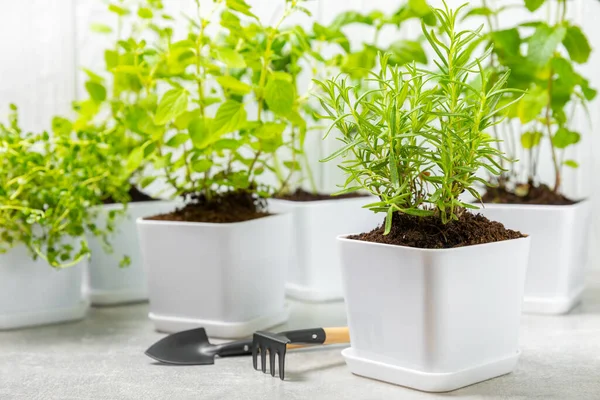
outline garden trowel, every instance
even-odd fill
[[[146,350],[145,354],[150,357],[163,363],[179,365],[205,365],[214,364],[214,358],[218,355],[218,357],[252,355],[252,339],[234,341],[221,344],[211,344],[204,328],[197,328],[172,334],[160,340]]]

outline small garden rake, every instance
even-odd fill
[[[267,352],[269,356],[269,368],[271,374],[274,378],[276,369],[275,360],[277,354],[278,358],[279,379],[284,380],[285,374],[285,357],[287,349],[302,347],[309,345],[350,343],[349,331],[347,327],[335,327],[333,328],[318,328],[299,330],[277,333],[261,331],[256,332],[253,336],[252,351],[252,356],[254,369],[258,371],[258,359],[259,353],[261,360],[261,371],[266,374],[266,364]]]

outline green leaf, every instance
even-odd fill
[[[228,9],[236,11],[241,13],[247,16],[252,17],[258,20],[258,17],[250,11],[251,9],[250,5],[244,0],[226,0],[226,5]]]
[[[187,142],[190,138],[190,135],[183,133],[177,133],[166,142],[165,145],[167,146],[176,148]]]
[[[90,26],[90,30],[97,33],[112,33],[112,31],[113,31],[111,27],[107,25],[98,23],[92,23]]]
[[[153,17],[153,13],[151,9],[144,7],[142,7],[138,9],[138,13],[137,13],[140,18],[147,19],[152,19]]]
[[[242,128],[245,124],[247,120],[247,114],[243,104],[234,100],[228,100],[220,105],[212,124],[211,129],[214,134],[219,136],[223,134],[236,131]]]
[[[113,50],[106,50],[104,54],[104,56],[106,67],[107,70],[111,70],[117,66],[119,57],[117,52]]]
[[[579,166],[579,165],[576,161],[572,160],[567,160],[563,162],[563,164],[572,168],[578,168]]]
[[[213,147],[215,151],[226,150],[235,150],[242,146],[243,142],[239,140],[231,139],[220,139],[214,143]]]
[[[201,160],[196,160],[192,162],[192,169],[194,172],[201,173],[205,172],[209,170],[213,164],[213,162],[207,159],[199,159]]]
[[[335,17],[329,28],[332,30],[338,30],[343,27],[347,25],[355,23],[359,23],[369,25],[373,24],[373,20],[370,16],[359,13],[355,11],[347,11],[339,14]]]
[[[129,10],[126,9],[115,4],[110,4],[108,8],[109,10],[110,11],[119,15],[120,16],[124,16],[129,14]]]
[[[542,136],[543,136],[541,132],[536,131],[534,132],[526,132],[521,135],[521,144],[524,149],[530,149],[535,147],[538,146],[541,140]]]
[[[537,10],[538,9],[544,4],[545,0],[525,0],[525,5],[528,10],[532,12]]]
[[[432,10],[427,3],[426,0],[409,0],[408,3],[409,8],[418,16],[421,17],[427,16],[428,14],[432,13]]]
[[[568,26],[566,32],[563,43],[571,59],[575,62],[581,64],[587,62],[591,52],[591,48],[587,38],[578,26]]]
[[[191,120],[188,124],[188,132],[194,146],[199,149],[204,149],[210,145],[210,131],[205,119],[204,118],[196,117]]]
[[[494,51],[499,54],[503,57],[520,55],[521,39],[517,28],[510,29],[496,31],[491,33],[491,38],[494,45]]]
[[[95,102],[100,103],[106,100],[107,92],[105,87],[101,84],[97,82],[91,81],[87,81],[85,84],[86,89],[90,96]]]
[[[528,53],[527,55],[528,61],[539,68],[545,66],[551,58],[558,46],[564,40],[567,30],[563,25],[551,27],[545,24],[542,24],[537,27],[534,33],[528,40]]]
[[[57,116],[55,116],[52,120],[52,130],[55,134],[65,136],[71,133],[73,127],[70,121],[64,118]]]
[[[536,86],[535,88],[527,92],[519,102],[517,111],[520,121],[524,124],[529,122],[535,119],[548,104],[550,100],[547,90]]]
[[[176,118],[174,124],[176,128],[182,130],[187,129],[191,121],[196,118],[200,117],[201,114],[199,109],[198,109],[190,111],[186,111]]]
[[[128,158],[127,160],[126,167],[129,172],[132,172],[138,169],[141,165],[143,161],[144,155],[144,148],[142,147],[137,147],[130,153]]]
[[[295,88],[293,84],[287,81],[276,79],[270,79],[265,88],[265,100],[270,110],[277,114],[284,116],[290,113],[293,109],[295,97]]]
[[[580,140],[580,134],[576,132],[569,130],[565,128],[559,128],[555,134],[552,138],[552,143],[556,148],[563,149],[571,145],[578,143]]]
[[[270,140],[279,137],[281,137],[286,127],[286,125],[282,123],[268,122],[259,127],[253,134],[260,139],[266,140]]]
[[[188,102],[188,92],[181,88],[170,90],[164,94],[158,105],[154,121],[158,125],[164,125],[173,120],[186,111]]]
[[[227,75],[225,76],[221,76],[216,78],[217,82],[224,88],[236,94],[243,95],[250,93],[252,91],[252,87],[249,85],[240,81],[232,76]]]
[[[392,225],[393,215],[394,209],[392,206],[388,206],[387,215],[385,221],[384,235],[386,235],[390,233]]]
[[[286,168],[293,171],[300,171],[301,169],[300,163],[297,161],[284,161],[283,163]]]
[[[227,67],[232,68],[246,68],[246,63],[241,53],[233,49],[223,47],[225,48],[220,48],[216,50],[216,55],[219,60],[224,63]]]
[[[427,62],[427,57],[425,52],[420,43],[416,41],[406,40],[400,40],[391,44],[388,50],[391,54],[389,60],[389,65],[403,65],[407,63],[415,61],[419,63],[426,64]]]

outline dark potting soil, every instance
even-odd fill
[[[128,193],[132,203],[139,202],[152,201],[157,200],[140,191],[136,188],[137,187],[132,186],[129,191]],[[117,201],[116,201],[111,197],[110,197],[103,200],[103,204],[107,205],[110,204],[121,203]]]
[[[245,192],[227,192],[215,197],[208,199],[203,195],[195,194],[185,196],[188,203],[183,207],[178,209],[173,212],[150,217],[145,219],[154,220],[192,222],[227,223],[241,222],[261,218],[270,215],[267,211],[267,204],[265,199],[258,198],[251,193]]]
[[[547,205],[571,205],[577,203],[561,194],[554,191],[544,184],[538,185],[526,184],[521,186],[521,190],[524,192],[522,196],[512,191],[507,190],[506,187],[495,187],[488,188],[486,192],[482,197],[482,202],[487,203],[516,204]]]
[[[419,217],[398,213],[393,213],[392,227],[389,235],[384,235],[384,224],[370,232],[348,237],[352,239],[387,244],[430,249],[437,249],[452,248],[500,241],[525,237],[522,233],[507,229],[499,222],[491,221],[479,214],[473,214],[465,211],[457,220],[444,225],[438,217]]]
[[[354,192],[355,193],[349,193],[336,196],[333,196],[329,194],[315,193],[309,192],[302,189],[297,189],[292,193],[275,196],[275,198],[285,200],[299,202],[305,202],[327,200],[333,200],[353,198],[366,197],[366,195]]]

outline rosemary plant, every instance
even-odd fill
[[[318,97],[325,113],[322,118],[332,121],[330,131],[334,127],[341,131],[340,139],[345,146],[322,161],[342,157],[341,167],[349,176],[342,193],[365,189],[379,198],[378,202],[368,205],[373,211],[387,213],[385,233],[390,232],[393,213],[397,212],[420,216],[435,216],[445,224],[459,219],[466,208],[478,208],[459,199],[464,191],[480,197],[474,186],[476,182],[486,183],[475,174],[483,167],[496,176],[502,171],[496,159],[504,157],[494,145],[494,139],[486,132],[499,121],[496,117],[501,110],[497,104],[504,95],[514,91],[504,88],[509,77],[508,71],[493,82],[481,63],[492,53],[489,47],[480,58],[471,58],[470,46],[478,40],[481,28],[476,31],[458,31],[457,19],[465,5],[454,11],[446,7],[433,10],[440,28],[439,35],[422,24],[422,29],[428,44],[436,55],[435,63],[440,70],[432,71],[420,68],[414,63],[402,67],[389,65],[390,54],[380,56],[381,72],[371,72],[363,85],[370,83],[375,87],[362,94],[355,85],[349,84],[348,74],[326,81],[317,81],[325,95]],[[470,84],[476,78],[481,82],[477,86]]]

